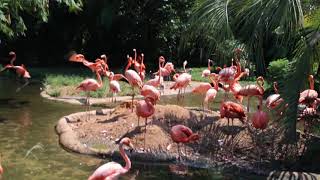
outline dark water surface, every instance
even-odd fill
[[[41,179],[87,179],[90,174],[100,165],[109,161],[107,158],[103,160],[92,157],[68,152],[60,147],[58,141],[58,137],[55,132],[54,126],[59,118],[65,115],[79,111],[83,111],[84,107],[63,103],[53,102],[45,99],[40,96],[40,84],[32,84],[24,88],[18,93],[14,92],[20,84],[12,79],[6,79],[0,78],[0,152],[2,156],[1,162],[5,170],[3,178],[5,180],[11,179],[18,180]],[[153,164],[155,163],[146,164],[132,161],[133,167],[128,174],[119,179],[213,179],[229,179],[238,178],[246,179],[255,177],[255,176],[233,173],[224,173],[216,169],[188,169],[182,176],[174,172],[172,165],[168,164]],[[190,105],[198,106],[201,102],[197,96],[188,96],[185,104]],[[175,103],[176,98],[164,98],[163,103]],[[218,108],[217,103],[214,109]],[[120,163],[125,164],[121,161]]]

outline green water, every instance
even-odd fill
[[[63,116],[72,113],[83,110],[84,107],[49,101],[40,97],[40,84],[32,84],[24,88],[16,94],[15,90],[20,85],[12,79],[6,79],[0,78],[0,152],[2,155],[2,159],[1,163],[5,170],[3,180],[13,179],[16,180],[42,179],[60,179],[87,179],[92,172],[100,165],[109,161],[108,159],[100,159],[88,156],[68,152],[60,147],[54,127],[58,119]],[[240,175],[236,173],[228,174],[221,172],[217,169],[189,169],[185,175],[178,175],[170,169],[169,164],[147,164],[136,162],[132,162],[133,166],[129,173],[119,179],[219,179],[240,178],[247,179],[247,175]],[[191,96],[186,99],[186,104],[197,106],[201,103],[197,96]],[[175,102],[175,99],[163,98],[164,103]],[[35,148],[40,146],[44,148]]]

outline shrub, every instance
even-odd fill
[[[268,77],[270,80],[271,81],[278,81],[285,78],[285,77],[289,70],[289,63],[288,59],[284,58],[283,59],[279,59],[271,62],[270,63],[268,67],[268,73],[269,71]]]

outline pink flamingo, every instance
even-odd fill
[[[281,98],[279,93],[278,92],[277,86],[277,82],[274,82],[273,85],[273,89],[274,87],[275,94],[272,94],[267,98],[265,103],[267,108],[270,109],[274,109],[280,105],[284,100]]]
[[[184,73],[180,74],[176,79],[174,84],[169,88],[171,89],[175,89],[173,90],[179,89],[179,93],[178,93],[177,97],[179,100],[180,91],[181,93],[183,89],[185,93],[185,88],[190,84],[192,76],[188,73],[186,71],[185,66],[187,65],[187,61],[184,61],[183,65],[184,71]]]
[[[257,129],[265,130],[264,129],[266,128],[269,121],[269,118],[267,113],[262,111],[261,109],[261,105],[258,105],[258,110],[257,112],[253,114],[252,119],[252,125]]]
[[[200,137],[198,134],[194,133],[193,132],[191,129],[183,125],[176,125],[172,127],[170,133],[172,140],[178,145],[178,149],[179,159],[181,158],[180,151],[180,143],[186,144],[187,143],[194,142],[192,141],[196,141],[201,138]]]
[[[125,167],[123,167],[118,163],[114,162],[110,162],[105,164],[101,166],[97,169],[95,171],[88,179],[89,180],[115,180],[119,178],[119,176],[120,176],[126,173],[130,170],[131,166],[131,162],[129,158],[125,152],[123,148],[123,145],[125,145],[133,149],[134,147],[132,144],[130,139],[126,137],[120,141],[119,148],[120,153],[126,164]]]
[[[263,86],[264,84],[264,80],[261,76],[257,78],[257,85],[248,85],[240,89],[238,92],[234,93],[235,96],[247,96],[248,98],[247,112],[249,112],[250,98],[253,96],[257,96],[260,100],[260,104],[261,104],[263,96],[264,90]],[[241,97],[240,99],[242,99]]]
[[[229,101],[225,102],[225,100],[224,98],[220,105],[220,114],[221,118],[222,118],[226,117],[228,121],[228,127],[229,125],[229,121],[230,117],[232,121],[232,125],[233,127],[233,122],[234,118],[238,118],[243,124],[244,122],[244,120],[243,120],[246,116],[244,112],[243,107],[239,104]]]
[[[109,79],[109,90],[112,94],[112,97],[111,102],[116,102],[116,97],[117,93],[121,92],[120,84],[119,84],[118,80],[123,79],[121,78],[128,80],[121,74],[115,74],[112,72],[110,72]]]
[[[300,104],[304,104],[308,106],[312,105],[316,99],[317,99],[318,95],[317,91],[314,90],[314,80],[313,75],[309,75],[308,80],[309,78],[309,81],[310,89],[305,90],[301,93],[300,94],[299,102]]]
[[[160,69],[161,69],[161,63],[165,61],[164,60],[160,55],[158,65],[159,68],[158,69],[159,75],[156,75],[154,79],[151,79],[144,84],[149,85],[156,87],[159,87],[160,86],[162,81],[163,81],[163,77],[162,77]]]
[[[145,147],[146,136],[147,126],[147,118],[153,115],[155,111],[154,103],[155,105],[155,100],[150,97],[147,97],[143,100],[141,100],[137,102],[136,107],[136,114],[138,117],[138,127],[140,126],[139,123],[140,117],[145,118],[145,124],[144,141],[144,149]]]
[[[85,59],[84,55],[80,54],[73,54],[69,59],[69,61],[74,62],[80,62],[87,67],[93,72],[98,69],[99,70],[101,70],[101,68],[97,68],[98,65],[102,65],[100,63],[100,61],[94,63],[89,61]]]
[[[86,92],[87,96],[86,97],[86,102],[87,108],[86,106],[86,111],[89,111],[90,109],[90,104],[89,100],[90,94],[91,91],[95,91],[99,89],[103,86],[103,83],[100,75],[98,71],[100,70],[95,70],[96,74],[97,80],[93,79],[87,79],[81,82],[79,86],[75,89],[78,89],[82,91]],[[102,69],[101,65],[99,65],[96,67]]]
[[[215,98],[217,94],[218,90],[218,85],[216,81],[211,79],[211,77],[209,77],[212,82],[214,85],[213,89],[212,86],[206,93],[204,100],[204,104],[206,104],[208,109],[209,109],[209,101],[213,101]]]
[[[202,75],[200,76],[204,77],[208,77],[211,73],[211,66],[210,65],[213,61],[209,59],[208,60],[208,69],[206,69],[202,71]]]
[[[142,81],[144,81],[145,77],[145,70],[146,68],[144,64],[144,55],[142,52],[141,57],[141,61],[140,68],[138,72],[139,72],[139,75]]]
[[[127,55],[128,61],[128,65],[126,67],[125,72],[125,76],[127,79],[129,83],[132,88],[132,103],[131,110],[133,113],[133,108],[134,94],[135,96],[134,91],[134,87],[139,87],[141,89],[143,84],[141,79],[137,72],[133,70],[129,69],[129,68],[131,65],[130,57],[128,56]]]
[[[160,69],[161,70],[156,71],[158,72],[152,73],[155,75],[159,75],[160,71],[161,71],[162,78],[163,77],[170,77],[170,75],[172,72],[176,72],[175,71],[173,63],[169,62],[168,62],[164,65],[163,65],[165,61],[164,57],[162,56],[160,56],[159,59],[162,63],[162,65]]]
[[[160,100],[160,92],[153,86],[148,85],[144,85],[140,91],[141,95],[145,97],[145,98],[148,97],[149,97],[155,100],[155,102],[159,100]]]

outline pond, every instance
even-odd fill
[[[20,84],[12,79],[8,79],[0,78],[0,152],[2,156],[1,162],[5,170],[3,180],[13,179],[17,180],[28,179],[60,179],[87,179],[92,172],[100,165],[111,160],[108,159],[100,159],[93,157],[68,152],[61,147],[58,142],[58,137],[55,132],[55,126],[59,118],[68,114],[84,110],[83,106],[72,105],[63,103],[53,102],[43,98],[39,95],[41,86],[38,84],[32,84],[24,88],[18,93],[14,92]],[[132,162],[133,166],[129,173],[119,179],[213,179],[240,178],[245,179],[258,177],[248,174],[239,174],[236,172],[229,173],[220,171],[219,169],[203,169],[189,168],[186,174],[180,175],[172,171],[172,164],[143,163],[137,162]],[[185,104],[198,106],[201,102],[197,96],[188,97]],[[169,98],[163,98],[163,103],[176,102]],[[121,161],[120,163],[125,164]]]

